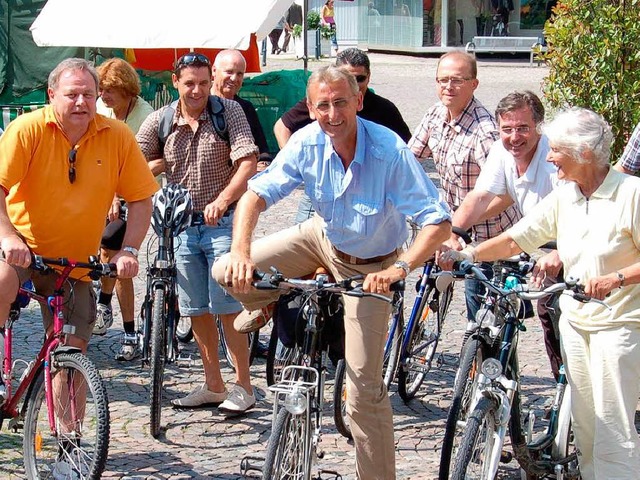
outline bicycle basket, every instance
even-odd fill
[[[191,196],[188,190],[180,184],[169,183],[156,193],[153,198],[153,212],[151,222],[154,229],[157,235],[162,236],[167,228],[170,230],[173,237],[178,235],[190,226],[193,210],[193,206]]]

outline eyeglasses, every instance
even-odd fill
[[[368,75],[356,75],[355,78],[357,82],[358,83],[362,83],[366,81],[368,77]]]
[[[446,77],[440,78],[436,78],[436,82],[442,87],[446,87],[449,83],[453,87],[457,88],[462,86],[465,82],[471,79],[471,78]]]
[[[71,184],[75,183],[76,177],[76,167],[75,169],[76,157],[77,153],[76,146],[69,151],[68,158],[69,162],[68,177]]]
[[[518,127],[502,127],[500,128],[500,132],[506,135],[511,135],[514,133],[522,134],[526,134],[530,132],[531,131],[531,127],[527,126],[520,126]]]
[[[195,67],[207,66],[207,67],[211,65],[210,60],[204,55],[200,53],[188,53],[179,58],[176,64],[176,71],[189,66],[197,66]]]
[[[331,102],[320,102],[316,104],[313,104],[314,108],[319,112],[323,114],[329,113],[331,105],[335,110],[341,110],[348,107],[349,99],[356,95],[350,96],[352,97],[338,99]]]

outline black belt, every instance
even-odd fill
[[[345,262],[349,264],[356,265],[364,265],[374,263],[379,263],[390,258],[398,255],[397,249],[393,251],[388,254],[365,259],[353,256],[341,251],[334,247],[333,248],[334,252],[338,258]]]

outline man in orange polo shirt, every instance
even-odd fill
[[[116,192],[129,203],[129,222],[122,249],[111,259],[117,266],[118,277],[129,278],[135,276],[138,270],[137,252],[149,227],[152,206],[151,197],[158,187],[132,133],[123,122],[96,115],[96,103],[98,92],[98,76],[92,64],[83,59],[72,58],[63,61],[53,70],[48,79],[49,106],[19,117],[10,124],[0,139],[0,328],[4,324],[21,282],[31,277],[38,292],[48,295],[53,291],[54,275],[43,276],[28,269],[31,261],[31,252],[48,257],[65,257],[84,262],[98,250],[106,216]],[[68,323],[76,327],[75,334],[67,336],[67,344],[86,351],[95,320],[95,300],[88,277],[73,279],[73,297],[67,304]],[[52,321],[50,312],[43,310],[45,329],[51,331]]]

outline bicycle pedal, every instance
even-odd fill
[[[249,472],[253,471],[257,471],[261,472],[263,468],[265,459],[263,457],[251,456],[246,456],[242,458],[240,468],[242,475],[246,476]],[[253,463],[258,462],[260,463]]]
[[[509,463],[512,461],[513,457],[512,453],[508,451],[504,450],[502,450],[500,456],[500,462],[503,463]]]
[[[177,366],[184,366],[189,367],[194,366],[195,362],[190,354],[183,355],[179,354],[176,358],[175,362]]]
[[[342,480],[342,476],[337,472],[330,470],[326,470],[322,469],[318,471],[318,476],[313,479],[314,480]],[[322,474],[327,474],[332,476],[329,477],[323,477]]]

